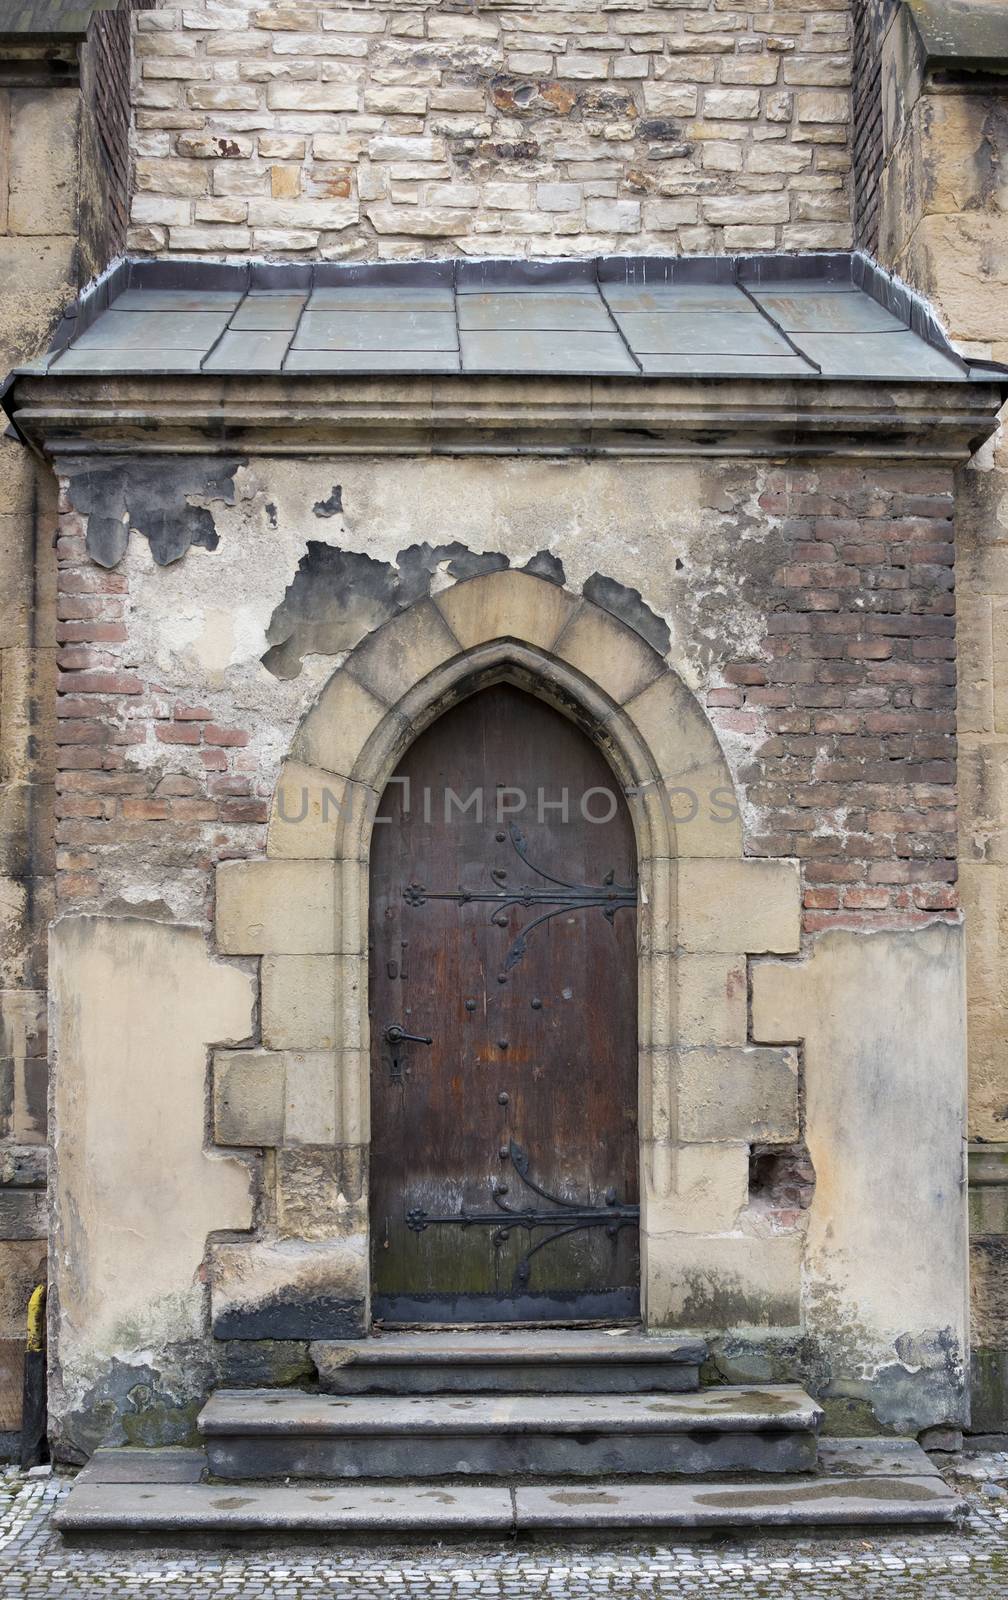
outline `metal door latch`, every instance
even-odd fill
[[[390,1071],[391,1082],[396,1085],[401,1085],[405,1075],[408,1075],[408,1068],[404,1071],[398,1048],[405,1042],[415,1042],[427,1045],[432,1045],[432,1037],[408,1033],[400,1024],[389,1024],[383,1031],[383,1038],[392,1048],[392,1057]]]
[[[431,1046],[433,1041],[431,1036],[424,1036],[407,1032],[400,1024],[390,1024],[384,1030],[384,1037],[387,1042],[394,1045],[404,1042],[416,1042]]]

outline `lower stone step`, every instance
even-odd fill
[[[816,1460],[816,1433],[823,1412],[798,1385],[714,1387],[694,1394],[452,1396],[342,1396],[286,1390],[219,1390],[211,1396],[198,1421],[212,1474],[225,1479],[312,1478],[426,1479],[449,1476],[589,1476],[727,1472],[792,1473],[812,1470]]]
[[[474,1332],[391,1333],[356,1341],[319,1341],[309,1347],[323,1391],[342,1394],[534,1393],[538,1394],[591,1393],[690,1392],[699,1388],[699,1370],[707,1352],[703,1341],[645,1336],[640,1331],[516,1330],[487,1329]]]
[[[231,1485],[201,1481],[206,1463],[193,1451],[102,1450],[97,1453],[54,1516],[56,1525],[67,1540],[125,1534],[158,1537],[192,1534],[216,1536],[323,1534],[327,1535],[538,1533],[561,1529],[567,1534],[672,1530],[785,1529],[933,1525],[951,1523],[964,1509],[964,1503],[948,1488],[914,1440],[866,1441],[823,1441],[818,1472],[751,1482],[698,1480],[513,1484],[319,1483]]]

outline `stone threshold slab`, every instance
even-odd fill
[[[707,1480],[649,1483],[544,1484],[540,1486],[425,1485],[240,1484],[166,1484],[78,1483],[55,1515],[55,1524],[66,1537],[103,1533],[211,1534],[318,1533],[517,1533],[561,1529],[567,1532],[630,1531],[637,1529],[733,1529],[935,1525],[954,1521],[964,1504],[936,1475],[918,1477],[878,1475],[858,1477],[802,1476],[755,1484]]]
[[[729,1386],[676,1395],[657,1393],[545,1396],[530,1395],[380,1396],[345,1396],[286,1390],[216,1390],[198,1417],[199,1432],[205,1437],[314,1437],[521,1434],[626,1434],[815,1432],[823,1411],[798,1385]]]
[[[418,1362],[434,1365],[517,1363],[535,1364],[546,1360],[590,1364],[606,1364],[613,1362],[700,1364],[706,1357],[707,1348],[703,1341],[644,1336],[639,1330],[587,1331],[566,1330],[504,1331],[490,1328],[486,1331],[421,1333],[403,1332],[350,1341],[314,1341],[308,1350],[312,1360],[333,1368],[345,1365],[411,1365]]]

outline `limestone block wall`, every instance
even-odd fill
[[[523,4],[500,0],[469,6],[454,0],[237,0],[161,5],[136,17],[135,184],[129,247],[142,252],[307,254],[332,259],[390,259],[428,255],[588,255],[610,251],[687,253],[842,248],[850,246],[850,0],[736,0],[674,0]]]
[[[54,904],[53,808],[55,676],[55,481],[16,440],[0,437],[0,1451],[20,1425],[25,1313],[29,1295],[45,1274],[47,1216],[45,1208],[47,1063],[46,992],[46,933]],[[0,58],[0,363],[5,371],[39,350],[72,294],[76,268],[78,91],[75,83],[54,86],[32,81],[31,63],[20,62],[12,72]]]
[[[1001,1287],[1008,1269],[1008,944],[1005,937],[1008,896],[1008,803],[1004,781],[1008,727],[1008,448],[1003,431],[960,472],[957,493],[957,611],[961,663],[958,721],[960,764],[960,880],[966,919],[970,1106],[974,1396],[973,1427],[983,1433],[1008,1428],[1008,1310]],[[1008,143],[1008,78],[995,72],[929,73],[906,6],[877,6],[876,52],[883,145],[876,167],[880,204],[879,259],[930,299],[959,349],[1008,362],[1008,204],[998,162]]]
[[[45,1272],[47,1071],[46,971],[48,926],[54,913],[53,783],[56,758],[54,720],[57,644],[73,636],[57,619],[55,587],[56,482],[51,472],[13,438],[0,439],[0,1449],[8,1447],[20,1418],[26,1299]],[[80,286],[101,269],[124,242],[129,163],[128,143],[130,14],[151,0],[121,0],[117,9],[98,14],[86,39],[48,40],[40,10],[39,32],[12,48],[0,47],[0,370],[3,374],[45,349],[54,326]]]

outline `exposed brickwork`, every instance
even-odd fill
[[[156,0],[121,0],[115,9],[95,13],[81,57],[82,87],[90,124],[93,152],[100,176],[103,238],[94,241],[98,267],[124,250],[130,205],[130,161],[132,12],[151,9]]]
[[[139,251],[307,253],[369,259],[436,254],[584,255],[612,249],[688,252],[849,247],[850,1],[667,0],[633,9],[616,0],[579,11],[494,4],[322,4],[317,0],[281,0],[271,5],[165,7],[137,16],[136,185],[129,245]]]
[[[197,876],[206,883],[207,917],[213,864],[227,857],[259,854],[263,850],[268,807],[245,751],[250,736],[245,729],[215,724],[210,708],[181,703],[135,664],[129,645],[127,576],[97,568],[86,556],[79,520],[65,505],[58,545],[58,701],[56,781],[57,900],[60,910],[88,908],[101,890],[104,904],[117,881],[126,889],[135,873],[136,854],[163,870]]]
[[[877,254],[879,235],[879,186],[883,165],[883,117],[881,71],[881,43],[884,31],[896,8],[896,0],[852,0],[853,66],[852,112],[853,120],[854,242],[873,255]]]
[[[787,533],[790,554],[773,575],[766,640],[758,654],[727,665],[724,686],[707,694],[713,722],[727,733],[767,734],[746,773],[746,798],[757,820],[748,830],[747,849],[755,855],[799,857],[803,863],[806,931],[837,925],[864,927],[909,923],[956,912],[956,778],[952,477],[944,469],[830,467],[778,471],[771,476],[759,504]]]

